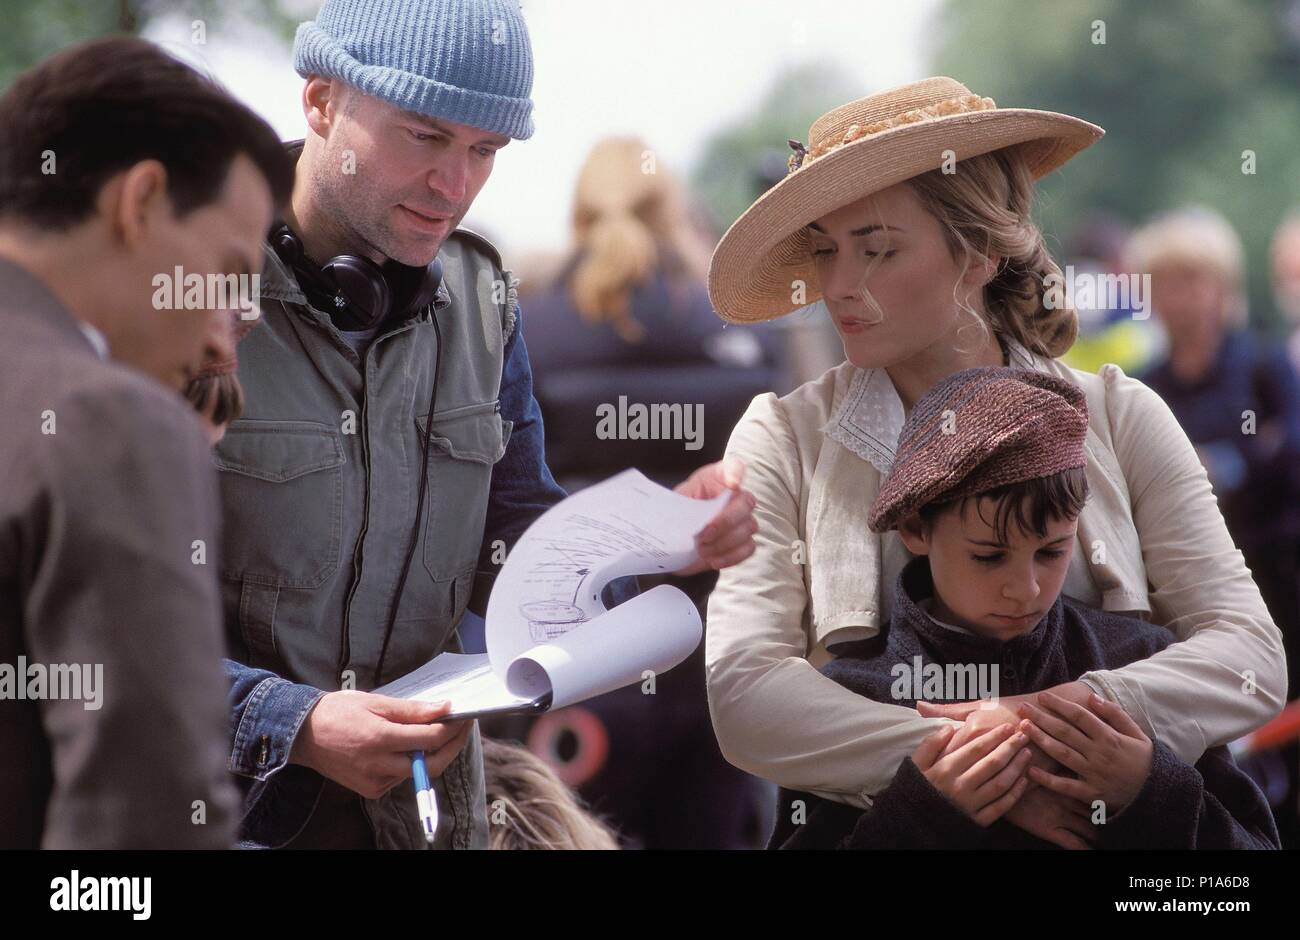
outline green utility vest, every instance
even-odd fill
[[[227,631],[235,660],[326,691],[353,688],[365,691],[403,675],[445,650],[461,650],[454,632],[470,598],[481,546],[493,466],[503,455],[513,425],[498,413],[504,346],[515,325],[513,279],[490,242],[467,230],[455,230],[439,252],[445,277],[434,304],[443,343],[423,518],[381,676],[376,674],[383,635],[415,521],[422,445],[435,368],[436,338],[428,307],[404,322],[386,325],[359,360],[325,314],[309,305],[293,274],[267,244],[261,294],[263,322],[240,343],[238,375],[246,395],[245,416],[231,424],[216,451],[224,515],[220,569]],[[469,742],[436,784],[442,816],[437,847],[486,848],[487,836],[481,743],[476,726]],[[425,847],[410,783],[362,806],[380,848]],[[332,811],[323,799],[316,812]]]

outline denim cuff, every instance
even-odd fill
[[[325,692],[316,688],[277,677],[269,677],[258,684],[246,702],[234,738],[229,767],[233,773],[263,781],[285,766],[303,721]]]

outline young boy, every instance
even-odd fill
[[[915,707],[917,700],[950,701],[1025,694],[1070,681],[1092,669],[1111,669],[1149,656],[1175,640],[1163,627],[1087,607],[1060,595],[1076,537],[1077,517],[1087,497],[1084,444],[1088,423],[1084,393],[1070,383],[1028,370],[981,367],[954,374],[922,397],[904,426],[894,464],[870,510],[869,525],[879,533],[895,528],[914,558],[898,576],[894,611],[883,638],[837,646],[822,673],[874,700]],[[1091,708],[1050,700],[1018,727],[1011,711],[995,707],[975,735],[946,729],[923,742],[867,811],[784,789],[770,848],[1055,848],[1008,820],[1018,802],[1037,785],[1065,796],[1072,812],[1068,844],[1101,848],[1280,848],[1267,800],[1221,746],[1209,749],[1193,767],[1144,733],[1116,704],[1096,701]]]
[[[228,359],[205,362],[184,389],[183,395],[198,413],[210,445],[214,447],[222,440],[227,426],[242,415],[244,404],[244,394],[236,373],[238,363],[236,354],[232,354]],[[258,318],[246,319],[241,317],[234,321],[233,334],[236,346],[257,324]]]

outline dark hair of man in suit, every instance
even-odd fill
[[[254,112],[228,95],[219,85],[147,40],[116,35],[76,45],[51,56],[19,76],[0,98],[0,216],[55,230],[66,229],[90,216],[104,182],[144,160],[156,159],[166,168],[168,193],[178,218],[217,199],[234,156],[245,153],[266,177],[276,205],[285,205],[293,189],[293,168],[275,134]]]

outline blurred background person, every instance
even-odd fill
[[[1129,251],[1131,270],[1150,273],[1153,307],[1168,336],[1168,353],[1139,377],[1162,396],[1195,446],[1215,491],[1227,525],[1283,637],[1288,656],[1289,700],[1300,694],[1300,386],[1282,346],[1248,330],[1242,247],[1234,229],[1218,212],[1195,206],[1158,216],[1133,236]],[[1287,794],[1275,809],[1284,846],[1297,845],[1297,750],[1294,741],[1283,752],[1288,774]]]
[[[722,456],[730,431],[754,396],[779,384],[782,331],[724,325],[712,310],[704,285],[712,244],[683,185],[641,138],[620,135],[597,142],[581,168],[574,195],[571,248],[562,256],[551,282],[529,293],[529,348],[536,396],[544,416],[547,461],[560,485],[571,492],[632,467],[670,487],[686,470]],[[618,830],[627,848],[756,848],[768,826],[764,808],[771,795],[767,785],[729,765],[720,754],[708,715],[701,647],[688,661],[658,678],[654,696],[635,685],[538,720],[506,719],[491,728],[499,735],[524,740]],[[598,431],[598,407],[618,409],[624,397],[628,406],[666,404],[703,417],[693,440],[609,437]],[[702,615],[717,572],[674,581],[692,597]]]
[[[529,300],[530,355],[534,368],[534,392],[544,412],[548,463],[560,483],[570,490],[633,466],[667,485],[711,454],[721,455],[730,429],[754,395],[770,389],[776,382],[779,332],[723,326],[710,307],[705,282],[712,243],[692,212],[685,189],[645,142],[636,137],[610,137],[596,144],[579,173],[571,216],[573,243],[552,282]],[[620,395],[630,403],[680,403],[683,408],[703,404],[704,425],[701,450],[657,440],[607,440],[597,437],[596,408],[603,404],[617,405]]]
[[[1274,234],[1270,248],[1271,273],[1274,302],[1281,322],[1287,334],[1287,353],[1294,370],[1300,373],[1300,206],[1292,210],[1279,226]]]
[[[1061,357],[1070,367],[1094,374],[1106,363],[1114,363],[1131,375],[1138,374],[1163,352],[1163,334],[1149,316],[1135,315],[1135,302],[1149,303],[1150,298],[1121,298],[1119,303],[1110,305],[1103,290],[1098,288],[1091,295],[1092,304],[1083,302],[1086,298],[1081,296],[1073,303],[1079,318],[1079,333],[1074,345]],[[1066,241],[1065,262],[1075,275],[1086,275],[1102,285],[1109,276],[1127,277],[1125,251],[1130,235],[1130,227],[1117,216],[1104,210],[1091,210],[1073,229]]]

